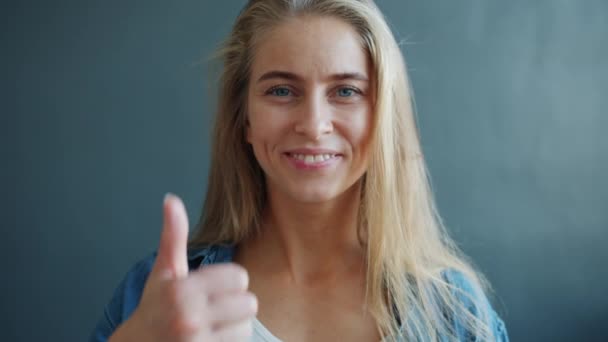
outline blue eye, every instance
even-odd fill
[[[269,93],[276,96],[283,97],[290,95],[290,91],[288,88],[282,87],[277,87],[270,90]]]
[[[355,90],[351,88],[340,88],[338,91],[338,96],[343,97],[349,97],[353,95],[354,95]]]

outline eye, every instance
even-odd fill
[[[291,95],[291,90],[285,87],[273,87],[267,91],[267,94],[280,97],[285,97]]]
[[[354,95],[355,95],[356,91],[355,89],[348,87],[343,87],[339,89],[338,88],[337,94],[338,96],[343,97],[350,97]]]

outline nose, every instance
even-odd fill
[[[333,132],[333,127],[331,115],[331,109],[329,103],[325,100],[324,96],[310,96],[302,105],[302,107],[297,116],[297,119],[294,126],[294,131],[297,133],[315,141],[318,141],[322,136]]]

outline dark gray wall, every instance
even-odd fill
[[[160,228],[162,195],[169,190],[183,196],[193,223],[198,216],[206,183],[210,114],[213,110],[209,69],[204,60],[228,30],[243,1],[60,1],[15,2],[2,5],[2,128],[2,191],[3,247],[1,253],[3,339],[14,341],[79,341],[87,337],[115,285],[134,262],[155,248]],[[379,1],[403,44],[415,90],[424,147],[442,213],[457,240],[495,285],[498,307],[514,341],[541,341],[603,340],[608,322],[607,268],[608,252],[608,140],[604,133],[608,127],[608,2],[602,0],[420,1]]]

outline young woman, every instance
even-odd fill
[[[443,228],[432,197],[415,122],[406,70],[401,52],[380,11],[371,0],[252,0],[245,6],[220,54],[224,64],[221,82],[208,191],[198,229],[188,243],[188,220],[180,199],[168,194],[164,204],[164,226],[158,253],[142,261],[131,270],[116,291],[91,339],[97,341],[382,341],[508,341],[506,329],[484,295],[485,283],[454,245]]]

